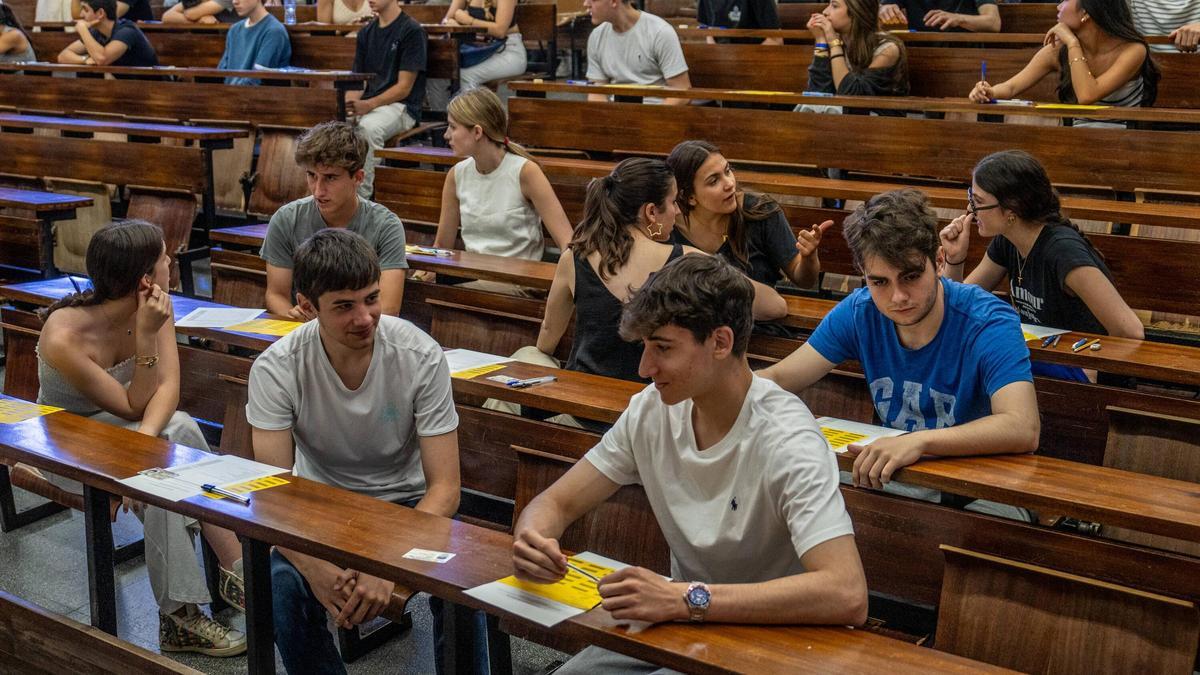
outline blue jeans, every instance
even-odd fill
[[[272,551],[271,558],[272,592],[275,642],[288,674],[311,673],[318,675],[344,675],[346,671],[332,634],[327,628],[327,612],[316,597],[304,576],[279,551]],[[474,630],[472,636],[464,636],[472,641],[475,662],[469,672],[479,675],[489,674],[486,623],[486,615],[482,612],[475,612]],[[435,666],[438,674],[442,675],[442,650],[445,601],[430,595],[429,602],[433,621]],[[403,505],[413,507],[418,500],[413,500]]]

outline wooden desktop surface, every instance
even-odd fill
[[[230,529],[243,536],[306,553],[463,604],[520,620],[463,594],[464,590],[511,574],[511,535],[418,511],[293,476],[286,485],[253,492],[249,506],[200,496],[174,503],[130,489],[117,482],[147,468],[174,466],[203,458],[200,451],[62,412],[0,427],[0,452],[8,459],[27,463],[118,495],[127,495]],[[837,627],[757,626],[662,624],[637,633],[619,626],[599,607],[554,629],[564,635],[688,672],[829,672],[833,671],[954,672],[1002,671],[996,668],[860,630]],[[414,547],[456,553],[451,562],[436,564],[406,559],[403,555]]]
[[[40,115],[5,114],[0,114],[0,127],[35,129],[54,129],[66,131],[99,133],[106,132],[174,138],[204,142],[226,140],[246,137],[248,133],[245,129],[225,128],[132,122]]]
[[[89,206],[93,203],[93,198],[84,196],[0,187],[0,207],[15,208],[39,212],[81,208]]]
[[[112,66],[42,63],[0,64],[0,71],[17,72],[78,73],[105,73],[123,75],[187,78],[210,78],[243,77],[274,81],[289,81],[311,83],[360,83],[369,80],[373,75],[345,70],[224,70],[216,68],[162,66],[148,67]]]

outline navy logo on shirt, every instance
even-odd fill
[[[736,5],[729,11],[728,16],[729,20],[735,24],[739,23],[742,16],[741,7]]]
[[[732,497],[730,504],[731,510],[736,511],[738,507],[738,504],[736,500],[736,497]]]

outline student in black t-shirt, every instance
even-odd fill
[[[946,260],[945,277],[962,280],[972,220],[982,236],[993,236],[984,257],[965,279],[969,282],[991,291],[1008,275],[1010,299],[1023,322],[1049,327],[1138,339],[1144,339],[1144,327],[1116,289],[1104,261],[1085,236],[1061,212],[1059,198],[1040,162],[1024,151],[1003,151],[987,156],[975,166],[969,197],[969,213],[955,219],[940,232]]]
[[[999,32],[1001,28],[1001,19],[995,0],[882,0],[879,12],[880,22],[887,25],[903,24],[916,31],[987,32]]]
[[[123,0],[117,0],[116,17],[127,19],[134,22],[145,21],[154,21],[155,17],[149,0],[130,0],[129,4]],[[82,0],[71,0],[71,13],[73,18],[77,20],[82,18]]]
[[[906,53],[902,42],[893,35],[879,30],[878,0],[830,0],[828,5],[820,14],[812,14],[806,26],[814,38],[813,59],[809,65],[807,91],[856,96],[906,96],[909,89]]]
[[[426,53],[427,37],[419,23],[401,10],[397,0],[368,0],[377,17],[358,32],[353,72],[374,74],[364,91],[351,91],[346,94],[348,112],[353,115],[371,149],[364,168],[365,176],[358,193],[367,200],[372,196],[374,172],[377,162],[374,153],[396,134],[411,128],[419,122],[426,86]]]
[[[755,281],[773,287],[785,276],[796,285],[805,288],[815,286],[821,267],[817,250],[823,233],[833,222],[826,221],[794,236],[790,226],[779,205],[768,196],[739,189],[731,166],[716,146],[705,141],[685,141],[674,147],[666,162],[674,173],[678,189],[677,204],[680,216],[672,233],[673,240],[713,255],[720,255]]]
[[[82,0],[81,19],[75,25],[79,38],[61,51],[58,57],[58,63],[109,66],[158,66],[158,61],[155,51],[143,33],[128,19],[116,19],[117,0]]]
[[[697,20],[705,26],[737,29],[779,29],[781,25],[776,6],[775,0],[699,0],[697,8]],[[706,40],[710,43],[719,42],[755,42],[755,40],[723,38],[719,40],[710,37]],[[783,45],[783,38],[767,38],[761,44],[774,45]]]

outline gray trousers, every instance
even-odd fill
[[[555,671],[555,675],[682,675],[675,671],[595,646],[588,646]]]

